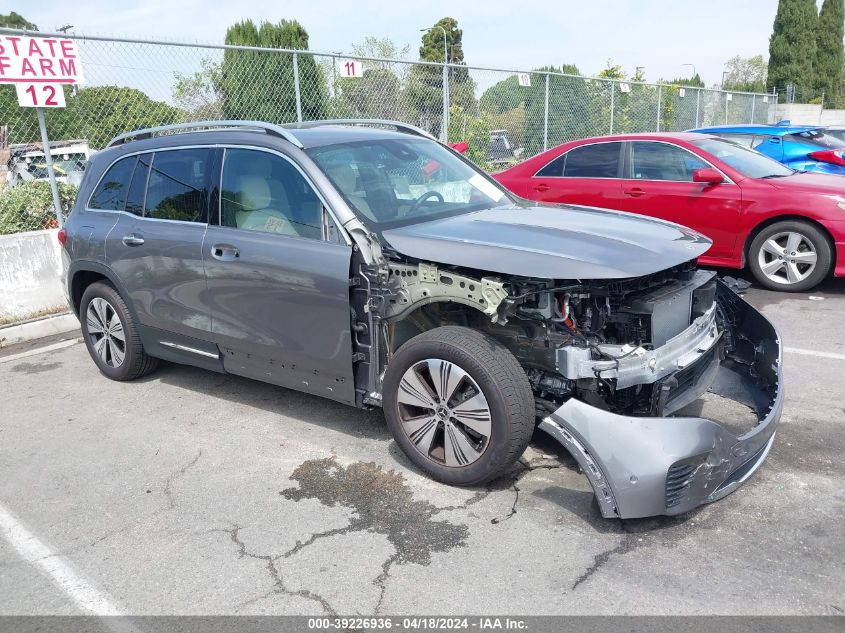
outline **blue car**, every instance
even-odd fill
[[[823,127],[791,125],[789,120],[770,125],[728,125],[693,129],[688,131],[715,135],[751,148],[780,162],[795,170],[845,175],[845,141],[827,133]]]

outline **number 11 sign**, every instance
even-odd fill
[[[339,60],[339,73],[342,77],[346,77],[350,78],[354,77],[358,78],[363,77],[364,71],[362,63],[358,60]]]

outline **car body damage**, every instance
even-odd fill
[[[780,341],[773,325],[710,272],[698,270],[694,260],[710,243],[697,233],[670,224],[627,215],[619,229],[617,214],[575,207],[546,215],[548,208],[522,208],[509,214],[490,210],[384,232],[380,237],[383,261],[372,266],[362,262],[353,293],[364,317],[357,326],[363,358],[380,358],[379,364],[360,363],[369,369],[364,404],[381,405],[381,380],[394,352],[415,335],[445,325],[459,325],[481,331],[500,341],[519,360],[531,384],[542,429],[560,442],[575,457],[594,489],[603,516],[624,518],[678,514],[722,497],[737,488],[767,456],[782,407]],[[683,410],[707,393],[741,402],[755,412],[757,423],[739,434],[714,420],[686,415]],[[580,255],[579,240],[605,249],[600,256]],[[535,233],[532,213],[556,225]],[[491,222],[511,225],[513,230],[498,228],[496,240],[488,230]],[[589,222],[594,228],[590,238],[581,238]],[[554,270],[555,277],[537,276],[536,272]],[[585,277],[561,274],[570,268]]]

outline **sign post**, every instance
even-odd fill
[[[71,39],[31,37],[16,35],[0,35],[0,84],[15,84],[20,107],[35,107],[57,221],[60,228],[63,224],[63,217],[44,115],[44,107],[57,108],[65,107],[63,85],[83,83],[83,73],[75,41]]]

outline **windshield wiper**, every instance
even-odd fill
[[[793,174],[769,174],[761,177],[761,179],[768,179],[779,178],[788,176]]]

